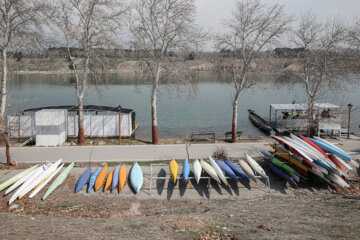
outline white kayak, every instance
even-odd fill
[[[215,180],[220,184],[221,184],[221,181],[218,176],[216,172],[211,165],[206,162],[202,159],[201,158],[200,163],[201,165],[204,170],[209,176]]]
[[[199,183],[201,176],[202,167],[198,159],[196,159],[192,165],[192,170],[197,183],[198,185]]]
[[[248,163],[252,168],[253,170],[263,177],[266,178],[268,177],[262,167],[251,157],[249,155],[245,153],[245,156]]]
[[[239,160],[239,164],[242,169],[246,174],[249,177],[255,182],[257,182],[255,175],[253,171],[249,165],[248,163],[243,160]]]
[[[26,181],[33,175],[39,171],[40,171],[43,166],[42,164],[41,166],[32,171],[28,174],[21,178],[15,183],[11,186],[5,191],[5,195],[9,194],[11,192],[22,184]]]
[[[19,195],[19,199],[21,198],[33,189],[45,179],[51,175],[56,169],[60,164],[62,160],[63,159],[60,159],[54,163],[50,166],[35,179],[25,188],[21,192]]]
[[[13,195],[10,199],[8,203],[9,205],[14,201],[17,199],[21,192],[25,189],[37,178],[49,167],[53,164],[51,163],[46,163],[37,170],[29,179],[25,181],[22,185]]]
[[[229,186],[229,184],[223,172],[212,157],[209,154],[209,161],[211,165],[223,183],[227,186]]]
[[[46,186],[48,182],[50,182],[63,167],[64,165],[64,163],[56,169],[49,177],[34,190],[29,196],[29,198],[32,198]]]

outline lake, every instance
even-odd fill
[[[224,133],[231,130],[232,106],[234,91],[231,83],[209,73],[200,73],[195,76],[196,83],[196,93],[190,96],[188,87],[183,85],[160,86],[160,92],[158,98],[158,128],[160,137],[184,137],[192,131],[215,131],[217,137],[223,137]],[[111,77],[108,84],[93,85],[89,87],[84,100],[84,104],[95,104],[113,106],[121,105],[122,107],[134,109],[136,113],[136,121],[140,126],[136,133],[137,138],[151,138],[151,114],[150,103],[151,85],[130,74],[118,74]],[[9,114],[29,108],[56,105],[66,105],[77,104],[74,87],[63,82],[70,75],[27,74],[29,75],[14,75],[9,82]],[[245,136],[259,136],[264,135],[254,127],[248,119],[248,109],[252,109],[265,118],[269,118],[269,104],[274,103],[290,103],[295,99],[297,103],[306,102],[305,88],[302,83],[290,83],[286,81],[262,80],[260,86],[254,86],[250,89],[246,89],[240,94],[238,110],[238,129],[243,131]],[[342,106],[342,110],[347,114],[347,104],[351,102],[354,106],[354,111],[352,117],[352,131],[359,132],[360,115],[357,109],[360,105],[360,85],[353,82],[342,82],[341,87],[330,93],[326,91],[317,102],[329,102]]]

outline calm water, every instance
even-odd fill
[[[217,137],[223,136],[225,131],[231,131],[233,89],[231,84],[207,73],[197,75],[196,96],[190,96],[188,87],[181,85],[174,88],[161,85],[158,100],[158,121],[160,137],[183,137],[191,131],[197,131],[212,130],[216,132]],[[114,106],[120,105],[126,108],[134,109],[136,113],[136,122],[140,124],[137,134],[137,138],[151,138],[151,132],[150,85],[142,81],[137,81],[133,75],[114,76],[108,85],[91,86],[88,90],[85,99],[85,104],[96,104]],[[69,76],[59,75],[17,75],[9,83],[10,108],[8,112],[16,112],[28,108],[55,105],[77,104],[74,87],[64,84],[62,80]],[[294,99],[298,102],[306,102],[306,97],[301,83],[293,84],[270,81],[262,81],[261,86],[255,86],[242,92],[239,99],[238,118],[239,129],[249,136],[256,136],[263,135],[249,122],[247,110],[251,108],[265,118],[269,118],[269,103],[291,103]],[[335,92],[323,96],[318,102],[329,102],[343,106],[343,110],[347,110],[347,105],[350,101],[355,108],[360,106],[360,84],[346,83]],[[354,131],[359,132],[360,115],[358,111],[354,111],[352,125]]]

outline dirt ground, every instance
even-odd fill
[[[124,239],[357,239],[360,234],[358,226],[360,219],[360,204],[359,183],[355,181],[351,190],[338,192],[325,186],[306,187],[292,190],[277,177],[271,176],[272,189],[270,194],[262,191],[258,194],[251,194],[257,189],[246,189],[241,188],[237,194],[226,195],[225,191],[217,198],[198,195],[194,189],[195,197],[190,199],[186,194],[182,197],[165,198],[159,190],[154,192],[151,196],[142,197],[133,194],[127,189],[128,193],[105,193],[99,192],[87,194],[84,191],[74,195],[74,186],[78,176],[71,176],[45,201],[40,200],[44,190],[33,199],[25,198],[16,201],[14,205],[8,206],[7,202],[10,196],[0,198],[0,239]],[[188,188],[186,192],[191,192],[193,188]],[[207,185],[205,180],[202,185]]]

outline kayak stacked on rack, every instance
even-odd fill
[[[342,150],[333,144],[319,137],[309,138],[302,136],[297,136],[291,133],[289,137],[283,137],[271,136],[277,143],[270,146],[275,150],[268,153],[262,152],[266,158],[266,161],[272,171],[286,180],[295,188],[300,181],[306,181],[310,178],[320,179],[321,181],[331,185],[335,184],[343,188],[350,187],[348,180],[349,180],[348,173],[353,167],[359,167],[359,165],[356,161],[352,160],[350,156]]]
[[[9,205],[17,199],[21,199],[22,198],[29,193],[29,198],[32,198],[44,188],[60,171],[63,168],[64,164],[61,164],[61,158],[59,160],[53,163],[47,162],[41,165],[35,165],[25,170],[9,179],[0,185],[0,192],[6,188],[5,195],[9,194],[16,189],[15,193],[11,197],[8,203]],[[75,163],[72,163],[65,169],[51,185],[43,197],[44,201],[58,186],[62,184],[73,167]]]

